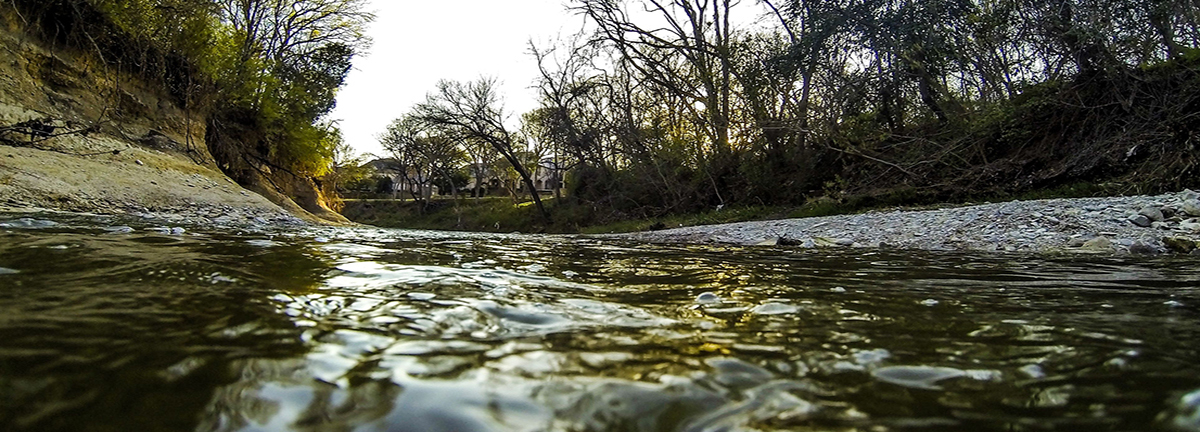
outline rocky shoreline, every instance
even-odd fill
[[[114,211],[86,212],[61,211],[40,208],[0,206],[0,229],[9,229],[49,228],[61,225],[63,220],[86,220],[88,226],[104,225],[106,230],[129,232],[141,230],[171,234],[180,234],[192,231],[266,231],[317,226],[284,210],[250,206],[204,205],[195,204],[190,206],[174,207],[139,208]]]
[[[1200,255],[1197,244],[1200,239],[1200,193],[1185,190],[1164,195],[1018,201],[926,210],[908,210],[874,211],[860,214],[689,227],[657,231],[607,235],[602,237],[654,243],[699,243],[743,245],[849,248],[889,248],[923,250],[1027,252],[1034,253],[1072,253],[1145,254],[1186,253]]]
[[[1200,193],[1186,190],[1162,195],[1017,201],[924,210],[886,210],[858,214],[687,227],[657,231],[589,236],[647,243],[709,244],[814,248],[864,248],[913,250],[1048,253],[1135,254],[1200,254]],[[197,230],[240,230],[261,231],[315,226],[311,223],[275,206],[192,203],[170,206],[145,207],[127,204],[106,207],[98,213],[64,213],[109,219],[112,224],[131,224],[169,233]],[[58,211],[0,204],[0,228],[36,228],[47,222],[41,215]]]

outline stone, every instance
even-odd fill
[[[1200,232],[1200,223],[1194,222],[1182,222],[1177,226],[1182,230],[1194,232]]]
[[[1181,210],[1186,214],[1190,216],[1200,216],[1200,199],[1196,199],[1185,199],[1181,204]]]
[[[1197,249],[1197,245],[1195,241],[1181,237],[1165,237],[1161,240],[1168,250],[1178,253],[1187,254],[1192,252]]]
[[[780,244],[780,237],[773,237],[754,243],[755,246],[776,246]]]
[[[1132,216],[1128,220],[1135,225],[1142,227],[1150,227],[1153,221],[1147,216],[1139,213],[1139,214]]]
[[[1142,255],[1147,255],[1160,253],[1158,249],[1141,241],[1137,241],[1130,245],[1129,248],[1130,253]]]
[[[1096,251],[1112,251],[1113,247],[1112,241],[1108,237],[1100,236],[1085,242],[1082,246],[1083,250]]]
[[[1164,219],[1164,215],[1162,211],[1161,212],[1161,207],[1148,206],[1143,208],[1139,211],[1139,214],[1147,217],[1151,222],[1157,221],[1161,221]]]

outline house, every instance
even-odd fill
[[[432,184],[432,180],[429,174],[421,171],[414,166],[405,167],[403,163],[394,158],[380,158],[368,162],[364,165],[368,167],[375,173],[375,177],[388,179],[391,186],[390,191],[393,197],[402,199],[414,196],[429,198],[439,193],[439,188]]]
[[[495,164],[471,164],[463,167],[469,174],[470,180],[461,190],[467,193],[474,193],[476,189],[476,182],[479,182],[481,196],[504,190],[525,192],[525,184],[511,172],[502,161]],[[562,189],[564,168],[553,156],[542,157],[530,174],[535,189],[540,193],[552,193],[557,189]]]
[[[563,187],[563,174],[565,169],[555,156],[546,156],[540,159],[532,174],[532,178],[534,185],[538,192],[551,193]]]

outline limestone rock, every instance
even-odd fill
[[[1129,218],[1129,221],[1134,224],[1141,227],[1150,227],[1152,223],[1152,219],[1147,216],[1140,213]]]
[[[1181,203],[1182,211],[1188,215],[1193,216],[1200,216],[1200,200],[1192,198],[1190,199],[1186,199]]]
[[[1085,242],[1082,246],[1083,250],[1096,251],[1113,251],[1113,243],[1108,237],[1100,236]]]
[[[1164,220],[1164,215],[1160,207],[1149,206],[1143,208],[1139,211],[1139,215],[1146,216],[1150,221],[1155,222]]]

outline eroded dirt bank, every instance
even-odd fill
[[[113,214],[189,217],[201,223],[209,219],[269,220],[280,221],[300,219],[316,222],[320,220],[269,189],[256,193],[243,188],[222,173],[207,148],[205,123],[201,113],[183,108],[183,103],[160,88],[128,74],[112,70],[92,55],[40,41],[24,33],[18,17],[0,16],[0,130],[0,211],[21,212],[36,209]],[[273,194],[274,202],[260,193]]]

